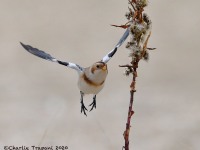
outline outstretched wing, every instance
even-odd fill
[[[50,54],[45,53],[45,52],[40,50],[36,48],[34,48],[31,46],[30,45],[26,45],[20,42],[20,43],[23,47],[25,49],[32,54],[39,57],[49,61],[55,62],[57,63],[68,67],[74,69],[80,73],[81,71],[82,73],[84,69],[80,66],[76,64],[69,62],[65,62],[58,60],[50,55]]]
[[[105,63],[107,63],[112,57],[116,52],[117,50],[123,43],[129,35],[129,28],[127,28],[125,32],[115,47],[112,51],[110,51],[106,56],[105,55],[101,61]]]

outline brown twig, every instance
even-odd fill
[[[123,67],[132,68],[132,65],[126,64],[128,65],[119,65],[119,67]]]
[[[157,48],[146,48],[149,50],[155,50]]]
[[[129,27],[130,26],[126,24],[124,25],[113,25],[113,24],[110,26],[119,27],[125,29]]]
[[[123,135],[124,137],[125,142],[125,146],[123,147],[125,150],[129,150],[129,136],[131,125],[131,118],[134,113],[133,108],[134,94],[136,91],[135,87],[136,83],[137,72],[138,64],[140,59],[134,59],[136,60],[131,62],[132,65],[131,66],[129,65],[125,65],[120,67],[131,67],[133,70],[132,76],[133,74],[132,81],[130,87],[130,101],[129,105],[128,114],[126,126],[126,130],[125,130]]]
[[[134,10],[135,12],[136,10],[136,9],[134,5],[133,6],[133,1],[128,0],[130,5],[131,5]]]

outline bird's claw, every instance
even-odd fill
[[[81,114],[83,112],[85,116],[87,116],[86,111],[88,111],[84,104],[85,103],[81,103]]]
[[[95,100],[88,106],[92,106],[93,107],[89,110],[92,111],[94,107],[96,110],[96,100]]]

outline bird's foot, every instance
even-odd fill
[[[83,112],[85,116],[87,116],[86,111],[88,111],[83,102],[82,100],[81,103],[81,114]]]
[[[96,94],[93,98],[93,102],[88,106],[92,106],[93,107],[89,110],[92,111],[94,107],[96,110]]]

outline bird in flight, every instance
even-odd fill
[[[81,102],[81,113],[83,112],[87,117],[86,111],[88,110],[87,109],[84,104],[83,98],[84,94],[93,94],[93,102],[88,106],[92,106],[91,107],[90,111],[94,109],[92,108],[96,108],[96,95],[101,91],[104,86],[105,82],[108,72],[107,63],[113,56],[116,52],[117,50],[123,43],[129,35],[129,29],[127,28],[125,32],[117,44],[108,54],[103,57],[103,59],[97,62],[96,62],[90,66],[85,68],[80,66],[80,65],[70,62],[61,61],[55,58],[43,51],[33,47],[29,45],[26,45],[20,42],[24,49],[31,53],[32,54],[37,56],[43,59],[50,61],[66,66],[75,70],[78,72],[78,87],[80,91],[81,99],[80,104]]]

